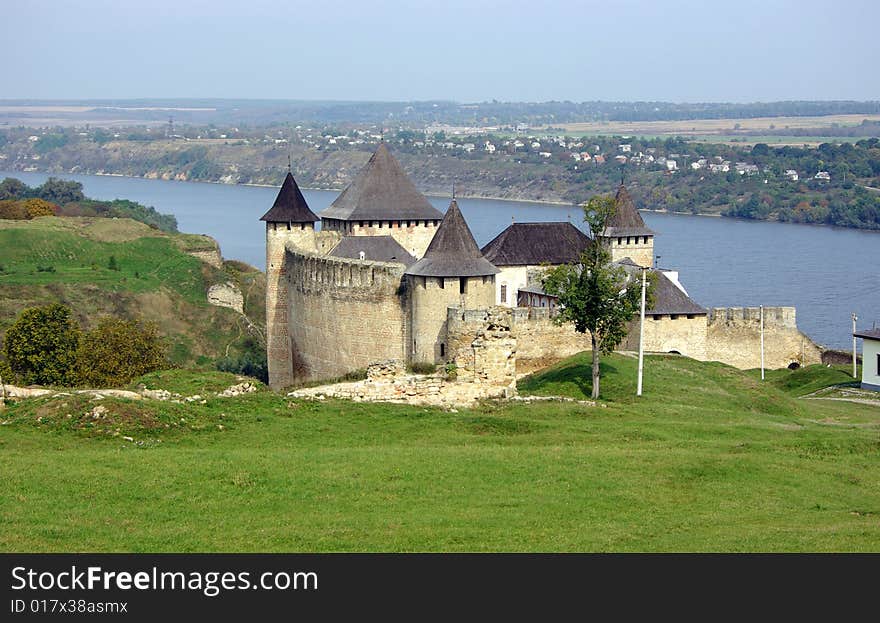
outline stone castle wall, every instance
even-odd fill
[[[271,387],[286,387],[294,382],[291,353],[288,305],[288,270],[285,264],[286,248],[288,244],[300,249],[313,252],[315,248],[315,232],[311,224],[301,227],[297,224],[291,224],[289,230],[286,223],[272,223],[266,222],[266,304],[267,360],[270,383]]]
[[[449,352],[449,361],[455,365],[458,383],[475,383],[502,388],[508,397],[516,393],[517,349],[518,341],[515,335],[511,309],[503,306],[495,306],[490,308],[471,310],[451,307],[447,311],[447,337]]]
[[[534,370],[566,357],[591,349],[590,335],[578,333],[570,323],[558,325],[552,319],[549,308],[534,308],[518,307],[511,310],[514,330],[517,337],[517,361],[520,372]]]
[[[654,243],[653,236],[648,236],[648,242],[644,242],[644,236],[630,237],[630,243],[626,242],[628,238],[624,236],[618,245],[618,237],[608,238],[609,248],[611,250],[612,260],[616,262],[628,257],[634,262],[640,266],[653,266],[654,262]]]
[[[679,315],[674,318],[668,315],[646,317],[644,335],[645,351],[651,353],[676,353],[699,360],[707,360],[707,317],[703,315]],[[627,336],[619,348],[623,350],[637,351],[639,347],[639,319],[629,323],[629,328]]]
[[[327,222],[327,231],[333,231],[339,235],[358,236],[391,236],[405,249],[412,255],[418,259],[422,257],[437,230],[437,225],[432,221],[357,221],[345,222],[330,220]],[[334,229],[338,227],[345,227],[344,231]]]
[[[495,285],[493,276],[466,278],[464,294],[460,291],[460,278],[422,277],[408,277],[408,285],[412,300],[411,313],[411,361],[422,363],[443,363],[448,360],[447,347],[447,310],[451,307],[466,309],[485,309],[495,304]]]
[[[408,296],[403,286],[404,265],[329,257],[296,251],[290,247],[286,259],[288,290],[288,320],[292,377],[296,382],[338,377],[381,360],[399,359],[406,360],[406,346],[408,342],[407,304]]]
[[[761,361],[760,338],[760,309],[756,307],[735,308],[715,308],[710,311],[707,327],[707,360],[718,361],[743,369],[759,368]],[[795,307],[764,307],[764,351],[766,368],[784,368],[795,362],[802,366],[821,362],[822,349],[797,328]]]

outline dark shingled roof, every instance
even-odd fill
[[[514,223],[483,247],[482,252],[485,258],[497,266],[530,265],[539,265],[543,263],[554,265],[576,262],[590,243],[590,238],[569,222],[547,222],[543,223]]]
[[[355,220],[440,220],[443,216],[415,187],[383,142],[353,181],[337,198],[330,206],[321,212],[321,218],[350,221]]]
[[[678,315],[707,315],[707,310],[699,305],[685,293],[661,271],[652,269],[650,272],[656,275],[654,291],[654,305],[645,312],[648,316],[673,314]],[[618,263],[634,278],[641,279],[641,267],[626,258]]]
[[[609,237],[622,236],[632,236],[655,235],[653,231],[646,226],[625,186],[621,184],[615,196],[616,209],[615,213],[607,224],[604,235]]]
[[[272,207],[260,220],[271,222],[312,223],[319,220],[319,217],[312,212],[294,179],[289,170]]]
[[[365,260],[372,261],[400,263],[409,266],[417,260],[411,255],[391,236],[346,236],[338,243],[328,255],[335,257],[354,259],[360,259],[360,252],[364,252]]]
[[[683,315],[687,314],[698,315],[707,315],[707,310],[696,303],[660,271],[653,271],[657,276],[654,291],[654,304],[650,310],[646,310],[646,315],[657,315],[672,314]]]
[[[874,329],[858,331],[854,333],[854,337],[859,337],[863,338],[868,339],[880,340],[880,329],[874,327]]]
[[[456,201],[453,199],[446,213],[423,257],[406,271],[407,275],[445,277],[461,277],[493,275],[501,271],[483,257],[464,218],[461,213]]]

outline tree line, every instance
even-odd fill
[[[41,216],[85,216],[115,218],[130,218],[169,233],[177,232],[177,219],[172,215],[159,213],[155,209],[130,200],[118,199],[107,201],[92,199],[85,196],[81,182],[50,177],[40,186],[30,187],[19,179],[7,177],[0,184],[0,219],[29,219]]]

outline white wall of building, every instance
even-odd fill
[[[876,340],[867,338],[863,338],[862,381],[863,386],[872,386],[869,388],[880,390],[880,359],[880,340]]]
[[[498,266],[501,272],[495,276],[496,292],[496,304],[510,307],[516,307],[517,303],[517,292],[520,288],[524,288],[527,284],[528,266]],[[502,300],[502,287],[506,287],[506,300]]]

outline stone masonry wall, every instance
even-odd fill
[[[675,319],[668,315],[660,316],[646,316],[644,336],[645,344],[645,351],[651,353],[668,353],[675,352],[685,356],[700,360],[706,360],[707,354],[707,317],[703,315],[694,315],[690,318],[685,315],[678,315]],[[638,351],[639,346],[639,320],[630,323],[627,336],[619,348],[622,350]]]
[[[426,225],[424,221],[410,221],[412,225],[406,226],[407,221],[400,222],[394,221],[381,221],[382,227],[377,226],[378,221],[372,221],[362,227],[356,221],[353,225],[349,235],[360,236],[391,236],[405,249],[412,255],[418,259],[422,257],[438,229],[431,220]]]
[[[267,360],[270,386],[275,388],[288,386],[294,382],[289,331],[288,294],[288,269],[285,263],[286,249],[287,245],[310,252],[315,251],[315,232],[312,226],[300,227],[293,223],[288,230],[286,223],[274,223],[266,222],[266,282]]]
[[[580,334],[575,331],[572,324],[558,325],[552,320],[550,310],[546,308],[531,308],[519,307],[511,310],[514,331],[517,338],[517,364],[520,372],[533,370],[585,350],[590,350],[591,346],[589,334]]]
[[[627,243],[627,237],[622,237],[622,244],[618,244],[618,238],[607,238],[612,256],[612,261],[616,262],[628,257],[637,264],[641,266],[653,266],[654,260],[654,251],[653,236],[649,236],[647,243],[643,242],[643,236],[630,237],[631,242]]]
[[[411,314],[411,322],[412,332],[410,346],[411,362],[444,363],[449,360],[447,352],[447,310],[451,307],[466,309],[485,309],[495,304],[495,288],[493,276],[466,278],[465,293],[460,292],[460,278],[416,277],[407,278],[412,299]]]
[[[287,254],[288,318],[292,375],[294,381],[309,381],[338,377],[381,360],[405,359],[408,330],[406,314],[408,298],[402,280],[405,267],[401,264],[382,263],[321,256],[289,249]]]
[[[514,326],[511,309],[503,306],[495,306],[487,309],[472,310],[455,308],[448,309],[447,324],[447,338],[449,350],[449,361],[456,366],[457,379],[459,382],[476,383],[504,388],[509,396],[516,392],[516,361],[518,340],[513,330]]]
[[[707,332],[707,360],[718,361],[743,369],[760,367],[760,309],[756,307],[741,308],[714,308],[709,314]],[[805,365],[821,362],[822,349],[797,328],[795,307],[764,307],[764,338],[765,368],[782,368],[794,363]]]

